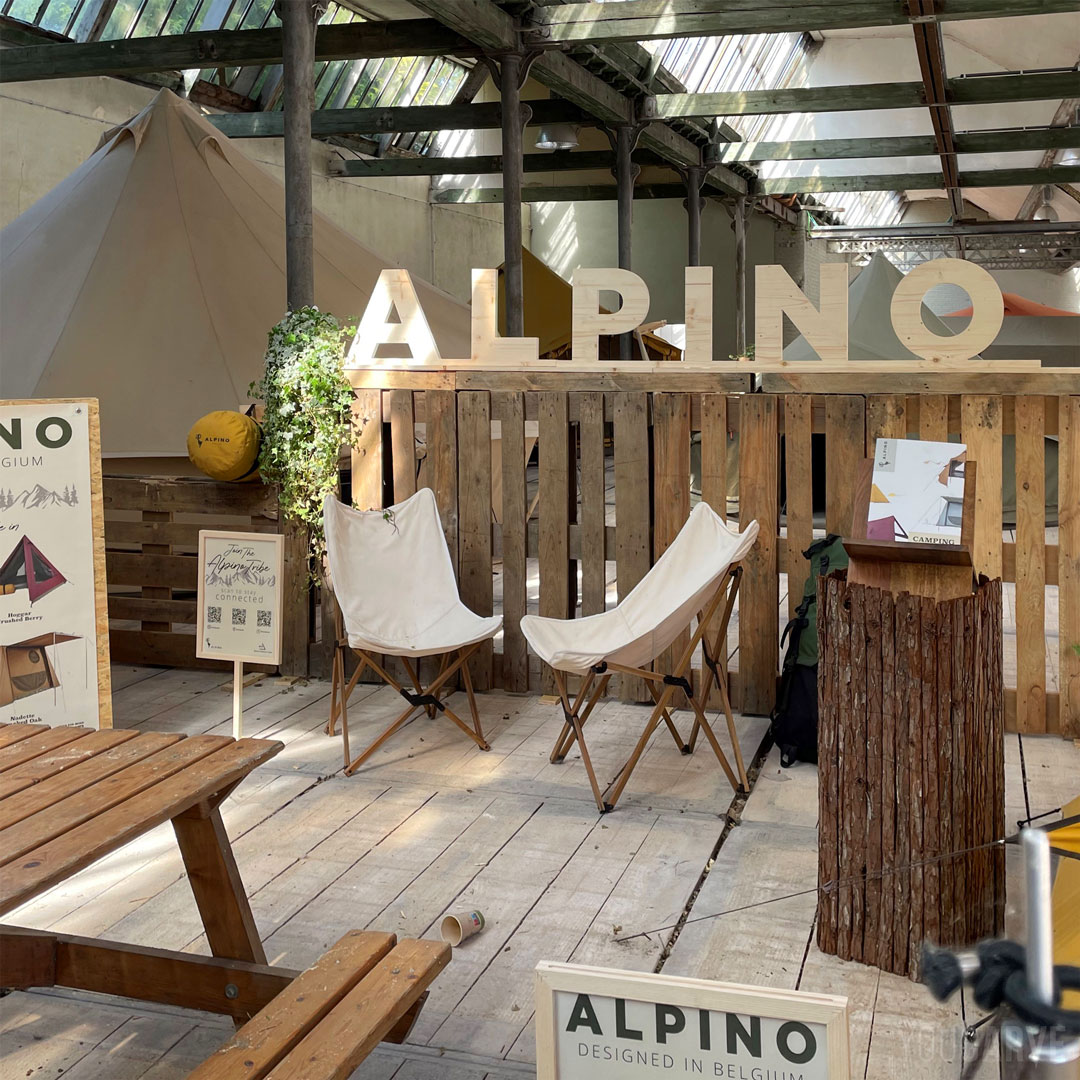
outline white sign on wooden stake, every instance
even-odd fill
[[[234,737],[242,736],[243,662],[275,665],[280,662],[282,635],[282,592],[284,561],[284,537],[278,534],[201,530],[199,534],[199,552],[196,657],[234,662],[233,715]]]
[[[677,1080],[694,1076],[737,1080],[850,1080],[848,1006],[846,998],[651,974],[542,962],[536,968],[536,1039],[538,1080]]]

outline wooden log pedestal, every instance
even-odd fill
[[[922,942],[961,947],[1003,932],[1005,885],[1003,724],[1002,591],[1001,580],[973,579],[969,547],[935,548],[931,545],[891,544],[881,553],[871,541],[847,541],[851,566],[818,582],[819,671],[819,834],[817,943],[822,951],[917,979]]]

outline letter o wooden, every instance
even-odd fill
[[[922,263],[910,271],[895,289],[891,304],[891,321],[898,338],[911,352],[924,359],[932,361],[966,361],[972,359],[995,340],[1001,328],[1004,316],[1004,302],[999,286],[989,272],[973,263],[958,259],[941,258]],[[973,313],[968,327],[956,336],[944,337],[928,329],[922,319],[922,299],[932,286],[944,283],[961,286],[971,298]]]

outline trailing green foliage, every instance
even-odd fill
[[[343,445],[355,446],[359,434],[352,420],[351,406],[355,395],[343,369],[344,331],[334,316],[310,306],[290,313],[270,331],[263,377],[249,388],[250,396],[264,401],[263,436],[259,465],[264,480],[280,486],[280,506],[283,516],[306,527],[314,576],[319,577],[325,552],[322,507],[326,495],[337,493],[339,453]]]

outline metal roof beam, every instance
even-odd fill
[[[776,177],[758,181],[757,191],[773,195],[830,192],[933,190],[943,188],[941,173],[924,172],[891,174],[840,176],[806,176]],[[973,188],[1065,183],[1080,180],[1080,166],[1055,166],[1047,169],[1030,168],[1026,169],[976,170],[959,173],[959,184],[964,187]]]
[[[913,21],[902,0],[847,0],[843,2],[815,0],[792,4],[789,0],[626,0],[616,5],[602,6],[594,2],[544,5],[532,12],[526,33],[526,42],[549,45],[558,43],[585,44],[701,36],[741,35],[902,25]],[[934,22],[1032,15],[1080,10],[1077,0],[937,0],[927,18]]]
[[[76,43],[41,44],[5,49],[0,67],[0,83],[91,76],[121,76],[141,73],[213,67],[261,66],[282,63],[282,39],[280,26],[266,29],[199,31],[185,34]],[[316,36],[315,61],[380,57],[456,55],[476,55],[479,48],[432,18],[388,22],[371,21],[321,25]],[[0,27],[0,46],[9,35]]]

